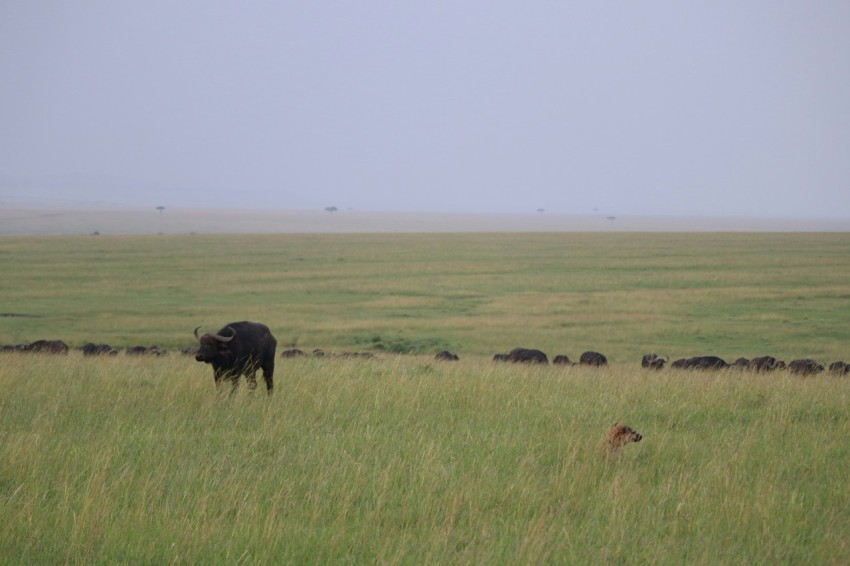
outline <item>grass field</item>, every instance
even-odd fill
[[[76,347],[89,340],[120,346],[155,343],[172,349],[193,344],[192,327],[214,328],[244,318],[267,323],[283,346],[378,352],[377,359],[278,359],[275,396],[215,393],[210,369],[178,354],[148,359],[6,354],[0,356],[0,560],[3,564],[72,563],[633,563],[637,564],[850,563],[850,493],[845,484],[850,458],[850,379],[824,374],[806,378],[780,373],[642,371],[641,354],[803,357],[849,359],[850,234],[600,234],[340,235],[28,238],[0,238],[0,344],[59,338]],[[612,362],[608,368],[531,367],[491,363],[492,353],[524,345],[576,357],[585,349],[601,350]],[[609,458],[601,450],[602,436],[615,419],[629,423],[645,437]],[[461,354],[458,363],[436,363],[432,354],[442,346]]]
[[[0,239],[0,344],[59,338],[76,347],[90,340],[120,347],[156,344],[171,348],[192,345],[195,325],[211,331],[235,320],[260,320],[270,327],[282,345],[337,350],[382,347],[395,351],[433,352],[445,346],[465,355],[486,357],[518,345],[575,356],[588,349],[604,352],[614,362],[631,363],[649,350],[674,357],[710,353],[730,358],[768,354],[780,357],[840,358],[848,355],[850,291],[850,234],[564,234],[398,235],[332,235],[101,237]]]

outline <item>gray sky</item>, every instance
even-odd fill
[[[140,206],[297,209],[333,206],[363,210],[591,213],[849,217],[850,213],[850,3],[845,0],[520,2],[491,1],[407,2],[38,1],[8,0],[0,4],[0,206],[103,204]]]

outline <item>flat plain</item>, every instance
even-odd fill
[[[850,559],[850,492],[845,487],[850,462],[850,379],[825,373],[804,377],[786,373],[647,371],[640,367],[640,355],[653,351],[671,357],[711,354],[730,359],[769,354],[784,359],[811,357],[824,363],[849,357],[850,235],[843,233],[739,233],[494,232],[479,233],[195,235],[18,237],[0,238],[0,344],[60,338],[74,348],[90,340],[120,347],[158,344],[173,352],[160,358],[0,354],[0,554],[6,563],[328,563],[847,563]],[[210,331],[244,318],[267,323],[283,348],[375,352],[376,358],[278,358],[275,395],[241,390],[231,397],[215,392],[210,369],[175,351],[192,344],[195,325]],[[511,365],[491,362],[492,355],[520,345],[576,358],[585,349],[606,353],[608,368]],[[611,457],[601,451],[602,436],[615,419],[629,423],[645,437]],[[460,362],[438,363],[432,355],[445,347],[460,354]]]
[[[97,233],[104,235],[256,234],[293,233],[405,233],[582,232],[710,232],[723,231],[748,232],[850,232],[850,218],[774,218],[743,215],[734,217],[644,215],[613,214],[599,211],[589,213],[523,212],[508,214],[481,213],[383,212],[352,210],[273,210],[188,208],[90,207],[11,207],[0,204],[0,236],[87,235]]]

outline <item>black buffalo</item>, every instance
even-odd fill
[[[691,358],[691,367],[695,369],[704,369],[708,370],[715,369],[724,369],[731,366],[726,361],[719,357],[715,356],[699,356],[697,357]]]
[[[150,346],[143,346],[138,346],[128,347],[125,351],[125,355],[136,356],[162,356],[167,355],[168,351],[156,345]]]
[[[667,358],[661,357],[654,353],[649,354],[645,354],[642,358],[641,365],[645,368],[653,369],[658,370],[662,369],[667,361]]]
[[[806,375],[819,373],[824,371],[824,366],[811,359],[797,359],[799,360],[794,360],[788,364],[788,368],[791,373]]]
[[[451,351],[444,350],[439,352],[435,356],[435,360],[448,361],[459,361],[459,356]]]
[[[39,353],[66,354],[69,352],[69,348],[62,340],[38,340],[25,346],[24,351],[28,352]]]
[[[256,389],[256,371],[261,367],[268,394],[272,395],[275,352],[277,342],[266,325],[247,321],[228,324],[217,333],[198,334],[199,327],[195,328],[194,333],[199,342],[199,347],[195,357],[196,361],[212,364],[214,371],[214,377],[217,388],[223,381],[231,381],[231,392],[235,391],[241,375],[245,375],[250,390]]]
[[[539,350],[523,348],[514,348],[509,354],[508,361],[519,363],[529,363],[548,364],[549,362],[546,354]]]
[[[750,360],[747,367],[750,371],[759,372],[767,372],[785,368],[785,362],[777,359],[771,356],[761,356]]]
[[[492,359],[494,361],[504,362],[510,360],[510,354],[508,353],[495,353]]]
[[[598,367],[607,365],[607,358],[602,354],[598,352],[588,351],[581,354],[579,361],[580,365],[586,365]]]
[[[675,360],[671,365],[672,368],[683,369],[696,369],[700,370],[723,369],[731,367],[725,360],[716,356],[698,356],[689,358]]]
[[[96,344],[89,342],[84,345],[81,349],[84,356],[95,356],[108,355],[110,356],[118,354],[118,350],[106,344]]]
[[[285,350],[281,352],[281,356],[279,357],[286,358],[290,358],[303,357],[307,355],[305,351],[295,348],[291,348]]]
[[[556,355],[552,361],[553,365],[575,365],[569,358],[567,355]]]
[[[836,374],[842,375],[850,373],[850,364],[843,361],[837,361],[830,364],[829,371]]]
[[[375,358],[375,354],[371,352],[343,352],[337,355],[342,358],[353,358],[370,359]]]

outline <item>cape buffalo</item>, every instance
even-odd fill
[[[771,356],[764,356],[750,359],[748,369],[755,372],[773,371],[777,369],[781,369],[785,367],[785,363]]]
[[[811,359],[797,359],[799,360],[794,360],[788,364],[788,368],[791,373],[806,375],[818,373],[824,371],[824,366]]]
[[[285,350],[281,352],[281,356],[280,357],[284,358],[288,358],[303,357],[307,355],[304,351],[296,348],[291,348]]]
[[[62,354],[66,354],[70,351],[68,347],[62,340],[38,340],[29,344],[25,348],[25,352],[45,353]]]
[[[556,355],[552,360],[553,365],[575,365],[569,358],[567,355]]]
[[[342,358],[354,358],[371,359],[375,357],[375,354],[368,352],[343,352],[337,355]]]
[[[642,358],[641,365],[645,368],[653,369],[658,370],[662,369],[667,361],[667,358],[661,357],[654,353],[649,354],[645,354]]]
[[[829,372],[842,375],[850,373],[850,364],[843,361],[837,361],[830,364],[829,368]]]
[[[529,363],[548,364],[549,362],[546,354],[539,350],[523,348],[514,348],[509,354],[508,361],[523,363]]]
[[[82,347],[82,352],[84,356],[116,355],[118,354],[118,350],[106,344],[96,344],[89,342]]]
[[[168,351],[156,345],[150,346],[143,346],[135,346],[129,347],[125,350],[125,354],[131,356],[145,356],[149,355],[154,356],[162,356],[167,355]]]
[[[451,351],[444,350],[439,352],[435,356],[435,360],[448,361],[459,361],[459,356]]]
[[[607,358],[603,354],[596,352],[588,351],[581,354],[579,362],[582,365],[586,365],[598,367],[607,365]]]
[[[258,323],[243,321],[228,324],[217,333],[198,334],[199,327],[195,328],[194,333],[199,342],[199,347],[195,357],[196,361],[212,364],[214,371],[214,378],[218,388],[223,380],[231,382],[231,393],[235,391],[241,375],[245,375],[250,390],[254,390],[256,386],[256,371],[262,368],[268,395],[272,395],[275,352],[277,342],[266,325]]]
[[[676,360],[671,365],[672,368],[683,369],[698,369],[702,370],[713,369],[724,369],[731,366],[724,360],[716,356],[698,356],[689,358]]]
[[[728,368],[729,364],[724,360],[716,356],[700,356],[698,357],[691,358],[691,367],[695,369],[721,369]]]

